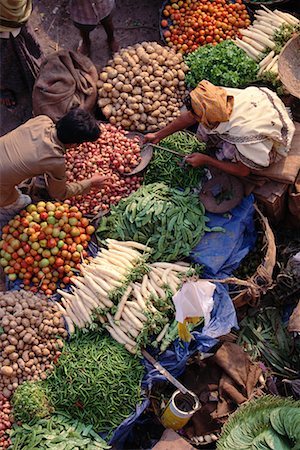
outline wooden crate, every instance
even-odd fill
[[[284,219],[287,208],[287,194],[289,185],[273,181],[265,183],[262,187],[257,187],[253,192],[259,207],[263,214],[273,223],[277,223]]]

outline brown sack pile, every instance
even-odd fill
[[[80,107],[90,111],[94,107],[97,97],[97,89],[96,87],[98,76],[96,68],[90,59],[78,53],[71,51],[61,50],[48,56],[43,60],[38,77],[33,88],[33,112],[35,116],[40,115],[47,115],[55,122],[59,119],[72,108]]]

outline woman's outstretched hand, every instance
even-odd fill
[[[200,153],[192,153],[185,158],[185,161],[193,167],[199,167],[207,164],[208,163],[207,156]]]
[[[149,133],[145,135],[143,140],[143,144],[148,143],[158,144],[160,140],[157,133]]]

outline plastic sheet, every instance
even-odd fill
[[[254,223],[254,197],[251,195],[244,198],[242,202],[228,213],[222,215],[206,213],[210,220],[208,223],[209,228],[216,227],[220,227],[224,228],[225,232],[215,232],[207,233],[192,251],[190,255],[191,262],[204,265],[204,278],[224,278],[230,276],[235,269],[239,266],[241,261],[249,252],[254,246],[256,239],[256,233]]]

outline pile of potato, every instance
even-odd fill
[[[98,83],[99,91],[99,99],[98,103],[104,114],[109,120],[111,124],[132,130],[145,131],[151,131],[162,128],[179,115],[183,99],[186,94],[185,80],[185,73],[188,69],[183,60],[181,53],[176,53],[168,47],[164,47],[154,42],[144,42],[122,50],[115,55],[100,75]]]
[[[60,349],[64,346],[64,342],[56,336],[66,337],[67,335],[62,314],[55,303],[49,301],[43,296],[35,294],[29,291],[22,290],[20,291],[12,291],[4,293],[0,293],[0,390],[6,398],[9,398],[15,389],[25,380],[46,379],[46,371],[53,369],[52,360],[60,354]]]

